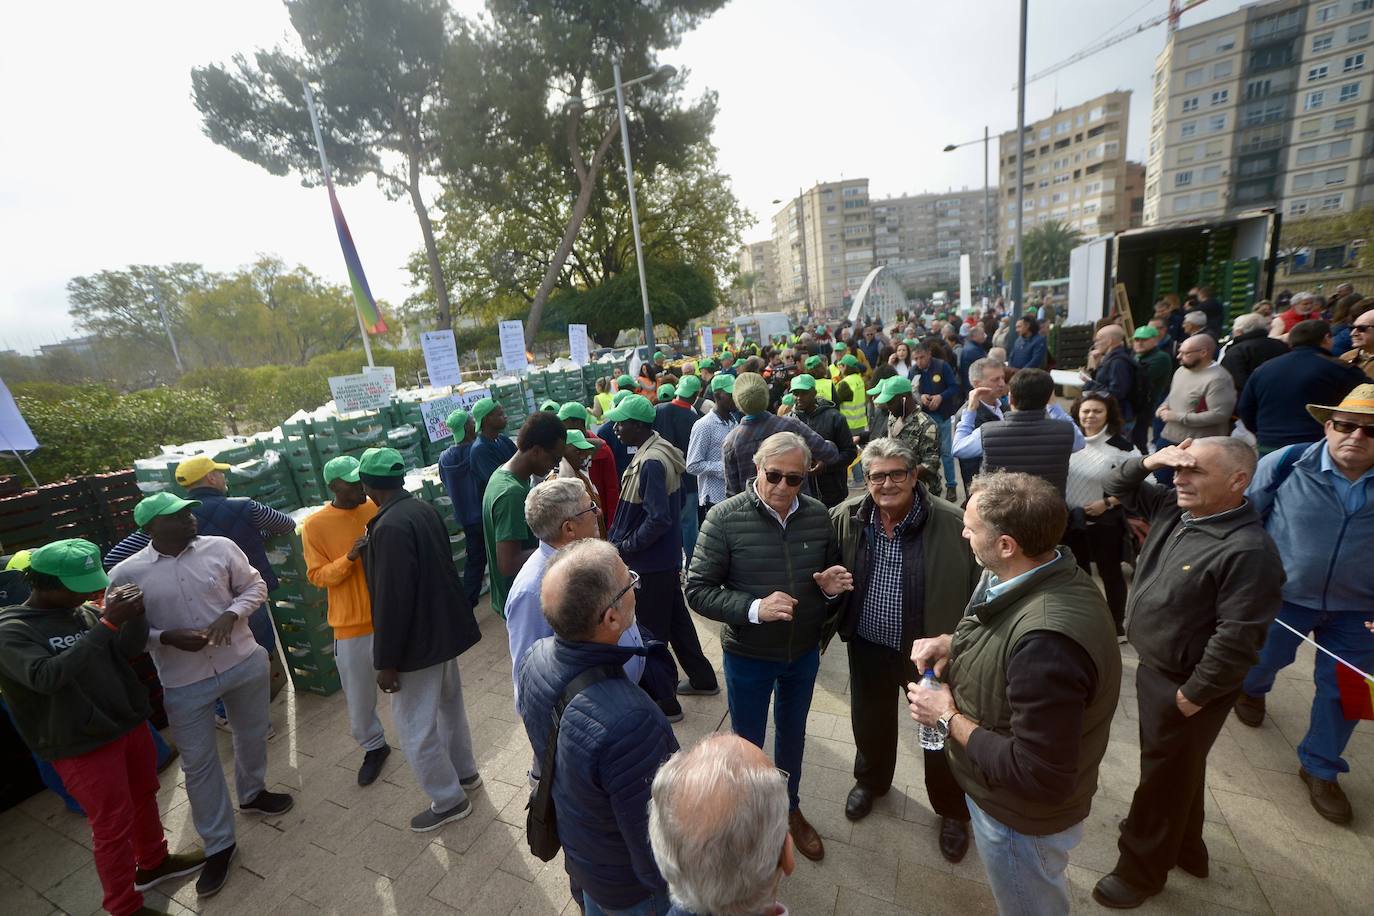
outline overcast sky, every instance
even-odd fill
[[[284,41],[290,26],[277,0],[236,0],[231,4],[168,0],[115,3],[74,0],[67,3],[0,3],[0,32],[6,39],[0,62],[7,130],[0,146],[0,348],[28,350],[71,334],[64,286],[71,277],[135,263],[198,262],[215,271],[232,269],[268,252],[343,284],[347,278],[323,192],[268,173],[205,139],[189,93],[191,67]],[[943,154],[943,145],[981,137],[985,122],[995,135],[1016,125],[1017,0],[735,0],[662,59],[690,72],[689,92],[715,89],[721,97],[715,137],[721,167],[758,221],[745,240],[764,239],[772,203],[820,180],[867,176],[874,196],[982,186],[981,146]],[[1133,89],[1127,154],[1143,161],[1153,61],[1167,35],[1160,25],[1028,87],[1027,120],[1114,89]],[[1095,41],[1167,11],[1167,0],[1031,0],[1027,69],[1033,74]],[[406,201],[390,202],[371,184],[339,191],[373,292],[395,302],[408,294],[405,259],[421,243],[415,217]],[[1240,0],[1213,0],[1183,17],[1185,25],[1235,10]],[[461,11],[480,10],[481,2],[457,0]]]

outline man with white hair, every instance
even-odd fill
[[[1312,292],[1302,291],[1292,297],[1289,308],[1281,312],[1273,318],[1270,329],[1271,335],[1287,341],[1287,336],[1296,324],[1302,321],[1321,317],[1316,311],[1318,301]]]
[[[1194,310],[1185,314],[1182,325],[1182,329],[1186,336],[1192,336],[1206,332],[1207,328],[1207,314],[1198,310]]]
[[[1263,315],[1252,312],[1238,316],[1233,323],[1233,337],[1221,359],[1221,365],[1232,377],[1237,392],[1243,391],[1247,380],[1254,371],[1265,362],[1288,352],[1288,345],[1282,340],[1269,336],[1269,319]]]
[[[788,830],[787,778],[756,746],[735,734],[709,735],[689,751],[680,751],[666,762],[654,778],[649,813],[649,835],[655,861],[668,884],[672,905],[667,916],[786,916],[788,910],[776,900],[779,883],[795,869],[794,844]]]

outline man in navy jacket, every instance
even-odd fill
[[[1132,400],[1137,374],[1142,369],[1125,346],[1126,338],[1124,329],[1118,325],[1107,325],[1099,330],[1094,337],[1093,350],[1100,361],[1082,389],[1084,392],[1097,391],[1111,395],[1116,401],[1125,425],[1124,434],[1130,431],[1135,417],[1134,406]]]
[[[1362,371],[1333,357],[1329,349],[1331,341],[1329,324],[1323,320],[1309,319],[1294,325],[1289,335],[1290,352],[1265,362],[1251,374],[1237,404],[1237,414],[1256,437],[1259,453],[1263,455],[1287,445],[1316,442],[1323,437],[1323,427],[1307,412],[1307,403],[1337,404],[1357,385],[1368,381]]]
[[[935,423],[939,431],[944,479],[946,483],[946,498],[952,501],[957,498],[957,480],[952,452],[952,437],[951,420],[961,404],[963,399],[957,372],[947,363],[933,356],[926,341],[918,341],[911,349],[916,373],[920,374],[915,393],[923,409]]]
[[[586,913],[626,911],[665,913],[669,907],[667,887],[654,859],[647,832],[652,780],[662,763],[680,747],[665,716],[647,694],[623,676],[624,662],[647,649],[618,646],[620,635],[635,622],[637,576],[626,566],[613,546],[597,539],[583,539],[559,550],[548,563],[541,591],[542,611],[556,635],[536,641],[520,663],[518,708],[536,759],[544,759],[554,711],[569,683],[589,669],[607,665],[610,676],[585,688],[568,704],[561,719],[551,791],[568,875],[582,892]]]

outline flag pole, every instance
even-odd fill
[[[327,186],[331,183],[331,174],[324,149],[321,130],[312,92],[303,75],[301,80],[314,134],[323,174]],[[359,327],[368,367],[375,367],[368,331],[363,319],[359,305],[355,296],[354,300],[355,312]]]

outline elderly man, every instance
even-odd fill
[[[608,415],[621,441],[637,450],[623,478],[620,505],[608,538],[639,577],[641,612],[648,629],[657,638],[669,643],[686,677],[677,686],[678,695],[716,695],[720,690],[714,669],[702,651],[693,621],[684,601],[681,582],[682,554],[681,508],[683,499],[681,480],[686,468],[682,453],[654,430],[655,409],[644,396],[630,395]]]
[[[956,419],[954,438],[966,437],[975,429],[990,421],[1001,420],[1009,406],[1007,399],[1008,390],[1005,367],[1001,361],[985,357],[973,362],[968,368],[969,390],[967,399]],[[982,456],[959,457],[960,474],[966,495],[970,490],[973,478],[981,470]],[[952,442],[950,454],[954,454]]]
[[[1306,405],[1339,403],[1352,389],[1367,380],[1361,369],[1332,358],[1330,326],[1323,320],[1307,320],[1294,326],[1288,336],[1290,351],[1260,366],[1250,377],[1237,403],[1237,414],[1256,438],[1259,454],[1264,455],[1285,446],[1319,441],[1323,434],[1322,425],[1311,416]]]
[[[943,488],[941,445],[939,427],[921,407],[910,381],[898,375],[887,378],[867,391],[876,405],[888,415],[886,437],[902,442],[910,449],[915,457],[918,477],[932,494],[941,495]]]
[[[1208,334],[1208,319],[1206,314],[1198,309],[1185,313],[1182,323],[1182,332],[1186,338],[1202,334]]]
[[[1174,373],[1168,396],[1156,410],[1156,416],[1165,424],[1155,443],[1157,450],[1189,439],[1229,435],[1232,415],[1236,404],[1237,392],[1229,372],[1214,362],[1216,343],[1209,335],[1198,333],[1190,336],[1181,343],[1178,351],[1179,367]],[[1172,469],[1167,465],[1159,465],[1156,478],[1164,487],[1172,484]]]
[[[667,916],[708,916],[725,912],[745,916],[775,916],[786,911],[777,901],[778,884],[795,869],[792,839],[788,831],[786,778],[756,746],[733,734],[709,735],[689,751],[679,751],[665,763],[654,778],[649,817],[649,833],[654,858],[666,880],[673,905]]]
[[[1309,446],[1291,445],[1262,459],[1247,494],[1277,546],[1287,577],[1282,594],[1283,606],[1264,643],[1259,662],[1247,673],[1236,707],[1237,717],[1248,726],[1261,727],[1265,713],[1265,698],[1278,672],[1292,662],[1301,640],[1292,630],[1313,634],[1318,644],[1364,671],[1374,668],[1374,634],[1363,624],[1374,616],[1374,585],[1362,569],[1369,544],[1374,543],[1374,499],[1370,499],[1369,484],[1374,478],[1374,384],[1359,385],[1335,407],[1310,404],[1307,409],[1324,427],[1325,439]],[[1357,722],[1344,716],[1337,686],[1336,663],[1326,653],[1317,653],[1313,677],[1315,689],[1308,732],[1297,749],[1301,777],[1307,785],[1312,806],[1324,817],[1338,824],[1350,823],[1354,813],[1336,777],[1350,769],[1342,755]]]
[[[1052,404],[1055,383],[1047,371],[1035,369],[1023,369],[1014,376],[1009,389],[1010,411],[999,420],[977,425],[977,416],[965,414],[955,435],[953,453],[957,458],[982,457],[984,470],[1004,470],[1030,473],[1048,480],[1063,493],[1066,489],[1070,453],[1083,449],[1085,441],[1081,430],[1057,404]],[[990,393],[976,388],[970,395],[970,402],[985,401]]]
[[[542,611],[555,636],[539,640],[524,654],[517,670],[518,709],[537,760],[555,760],[551,788],[566,871],[582,892],[586,916],[622,913],[664,913],[668,910],[667,887],[654,861],[648,834],[650,787],[655,771],[679,747],[670,725],[654,701],[623,674],[626,664],[646,650],[621,646],[622,635],[635,624],[639,576],[626,566],[610,543],[584,538],[556,552],[548,562],[541,590]],[[551,722],[557,742],[550,748]],[[555,722],[554,712],[561,707],[564,714]]]
[[[1258,367],[1269,360],[1287,353],[1290,347],[1282,340],[1269,336],[1268,329],[1269,321],[1265,316],[1252,312],[1238,316],[1233,323],[1233,333],[1232,340],[1221,359],[1221,365],[1231,374],[1237,392],[1243,392],[1247,381]]]
[[[206,862],[197,884],[197,896],[210,897],[224,886],[236,849],[234,815],[219,755],[214,718],[215,701],[222,699],[234,735],[235,785],[241,813],[276,816],[291,810],[292,796],[266,790],[269,715],[269,667],[267,651],[252,638],[247,619],[267,598],[267,587],[242,550],[226,537],[199,536],[193,509],[199,504],[164,491],[141,500],[135,507],[134,520],[150,537],[150,544],[116,565],[109,575],[112,590],[131,583],[141,590],[149,629],[148,646],[164,689],[164,704],[175,742],[179,748],[193,822],[204,843]]]
[[[1119,694],[1121,663],[1113,622],[1099,588],[1077,565],[1069,549],[1056,547],[1068,516],[1062,493],[1044,480],[1025,473],[998,472],[978,476],[964,512],[964,530],[973,554],[986,571],[953,633],[915,641],[911,655],[917,670],[943,676],[947,683],[936,689],[910,682],[907,690],[913,719],[941,734],[954,777],[966,793],[977,843],[1000,913],[1069,914],[1070,898],[1066,871],[1070,852],[1082,838]]]
[[[727,498],[725,472],[723,458],[723,443],[730,432],[737,424],[734,415],[735,407],[732,395],[735,380],[734,376],[719,374],[712,378],[709,386],[714,406],[700,421],[693,425],[686,456],[686,470],[698,479],[698,523],[702,522],[711,507]]]
[[[369,448],[360,456],[359,477],[367,496],[379,508],[368,524],[363,559],[374,627],[373,656],[377,687],[392,696],[392,713],[400,744],[421,789],[431,803],[410,820],[410,830],[422,834],[469,815],[473,807],[467,793],[481,786],[465,709],[457,658],[482,638],[451,557],[448,531],[437,510],[404,490],[405,464],[399,452],[390,448]],[[540,413],[560,428],[555,416]]]
[[[754,469],[753,455],[760,444],[776,433],[786,431],[800,435],[805,441],[815,461],[822,466],[833,464],[839,460],[838,448],[796,417],[780,417],[768,410],[768,385],[759,374],[744,372],[736,378],[732,396],[736,406],[743,416],[740,424],[727,435],[722,446],[727,498],[743,492]],[[803,483],[803,494],[812,496],[809,476]],[[860,401],[862,401],[862,385],[860,385]]]
[[[1368,310],[1358,316],[1350,326],[1353,348],[1341,355],[1342,361],[1360,368],[1370,379],[1374,379],[1374,310]]]
[[[1186,441],[1143,458],[1128,458],[1113,472],[1104,489],[1150,522],[1150,532],[1137,560],[1135,582],[1127,605],[1128,639],[1138,654],[1136,686],[1141,753],[1141,777],[1118,843],[1120,855],[1114,870],[1095,885],[1093,898],[1109,908],[1134,908],[1162,890],[1170,870],[1176,866],[1198,877],[1207,877],[1210,858],[1202,836],[1207,756],[1238,696],[1278,608],[1284,576],[1282,561],[1254,506],[1244,497],[1255,471],[1255,452],[1238,438],[1219,436]],[[1160,466],[1174,469],[1176,489],[1161,490],[1145,481]]]
[[[842,565],[854,573],[854,590],[848,593],[838,620],[838,633],[848,646],[851,724],[856,748],[854,767],[855,784],[846,801],[845,814],[851,820],[860,820],[871,811],[874,798],[885,795],[891,787],[897,756],[898,723],[892,712],[892,697],[920,676],[909,659],[914,640],[953,631],[981,574],[963,537],[963,514],[947,502],[924,495],[917,483],[915,456],[903,441],[882,437],[866,445],[862,458],[867,492],[831,510],[831,521],[842,552]],[[942,751],[924,751],[924,771],[928,800],[939,818],[941,855],[953,863],[962,860],[968,848],[968,808]]]
[[[1292,296],[1290,307],[1276,315],[1271,322],[1270,334],[1286,341],[1289,334],[1295,325],[1302,321],[1320,318],[1320,311],[1317,298],[1311,292],[1303,291]]]
[[[846,499],[848,495],[847,479],[849,468],[857,456],[857,449],[843,417],[833,403],[818,396],[818,380],[809,374],[800,374],[791,381],[790,390],[795,399],[795,417],[835,446],[839,454],[837,460],[820,468],[813,473],[813,491],[827,507],[833,507]]]
[[[757,474],[746,490],[712,509],[705,521],[687,580],[688,599],[697,614],[722,622],[721,637],[731,722],[734,731],[762,748],[771,700],[774,704],[775,738],[774,761],[789,774],[790,826],[799,852],[816,862],[825,855],[821,837],[800,812],[799,790],[806,726],[820,660],[820,639],[838,599],[852,584],[851,574],[838,564],[840,553],[824,505],[800,492],[812,460],[806,442],[795,433],[785,432],[770,436],[753,454]]]

